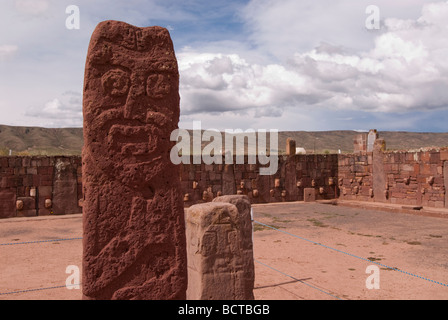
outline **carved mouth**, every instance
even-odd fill
[[[130,155],[134,156],[141,161],[142,160],[148,161],[151,155],[157,148],[158,140],[156,136],[150,133],[147,126],[142,126],[114,124],[110,129],[108,137],[108,142],[112,149],[125,155]]]

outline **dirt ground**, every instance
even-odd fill
[[[335,205],[316,203],[293,202],[293,203],[254,205],[254,231],[253,235],[256,278],[254,292],[256,300],[398,300],[448,300],[448,219]],[[70,285],[76,283],[76,266],[81,270],[82,252],[82,240],[74,238],[82,238],[82,219],[79,215],[26,218],[16,218],[0,220],[0,300],[81,300],[81,290],[73,286],[65,287],[68,276]],[[379,289],[366,288],[375,274]],[[57,239],[73,239],[57,241],[35,242]],[[75,269],[66,269],[75,265]],[[268,225],[278,230],[261,225]],[[373,265],[374,270],[368,269]]]

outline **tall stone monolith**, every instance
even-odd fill
[[[186,209],[188,266],[188,272],[189,280],[187,294],[187,299],[192,300],[253,300],[254,276],[253,244],[252,237],[251,205],[248,198],[242,194],[232,196],[224,196],[215,198],[212,202],[194,205]]]
[[[160,27],[138,28],[119,21],[106,21],[99,24],[92,35],[88,51],[85,72],[83,105],[84,125],[83,176],[84,199],[83,206],[83,299],[185,299],[187,282],[185,228],[183,206],[178,169],[170,160],[170,151],[174,144],[170,140],[170,133],[178,127],[179,115],[179,74],[172,41],[167,30]]]

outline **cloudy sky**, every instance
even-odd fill
[[[323,130],[394,130],[448,132],[448,2],[417,0],[230,0],[226,1],[184,0],[2,0],[0,6],[0,124],[21,126],[82,127],[82,89],[85,58],[90,37],[98,22],[109,19],[124,21],[141,27],[159,25],[169,29],[174,43],[180,71],[181,127],[190,129],[195,121],[202,121],[202,129],[265,129],[318,131]],[[77,5],[80,13],[80,29],[67,29],[68,5]],[[366,22],[375,23],[373,12],[366,9],[373,4],[379,9],[379,28],[367,28]]]

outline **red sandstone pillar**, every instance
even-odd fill
[[[178,170],[172,163],[169,156],[174,143],[169,141],[171,132],[178,127],[179,115],[179,79],[177,63],[170,35],[166,29],[159,27],[138,28],[118,21],[106,21],[99,24],[92,35],[86,62],[83,104],[84,126],[83,171],[83,184],[85,195],[83,206],[83,295],[85,299],[185,299],[187,282],[184,212]]]

